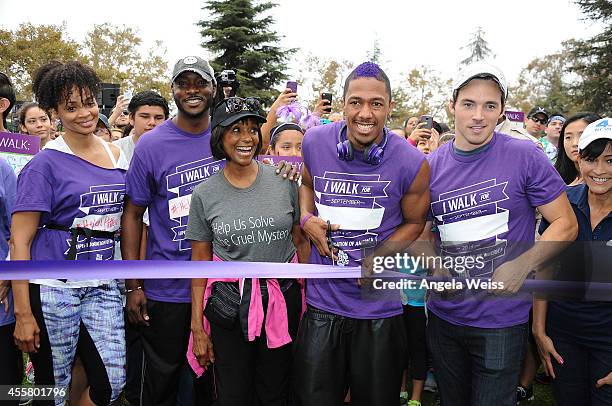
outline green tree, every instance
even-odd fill
[[[612,9],[612,0],[579,0],[575,2],[582,10],[590,20],[602,22],[604,28],[602,32],[587,40],[575,40],[567,43],[574,60],[569,69],[581,76],[582,80],[572,86],[577,101],[586,109],[606,115],[612,114],[612,56]]]
[[[258,2],[247,0],[209,0],[203,8],[209,12],[210,16],[198,23],[204,40],[202,46],[216,57],[210,62],[216,72],[226,69],[234,69],[241,83],[240,94],[258,97],[269,106],[277,96],[277,91],[273,88],[287,78],[285,72],[287,59],[296,49],[284,49],[278,46],[281,37],[271,29],[274,19],[267,13],[277,5],[268,1]]]
[[[132,87],[137,92],[148,90],[152,90],[157,92],[169,101],[173,99],[170,87],[170,77],[168,73],[168,63],[166,57],[167,50],[161,41],[156,41],[154,46],[149,50],[145,56],[141,56],[135,66],[135,74],[132,78]]]
[[[23,23],[16,30],[12,31],[0,28],[0,70],[10,77],[16,90],[18,100],[32,100],[31,83],[33,73],[42,65],[53,60],[65,61],[82,59],[79,53],[80,49],[79,45],[68,37],[65,25],[35,25],[28,23]]]
[[[85,52],[90,64],[96,71],[103,82],[120,84],[123,91],[129,88],[137,92],[147,90],[155,90],[168,100],[171,96],[168,75],[168,63],[166,59],[166,49],[161,41],[157,41],[154,46],[143,55],[141,51],[142,40],[137,31],[130,27],[113,25],[108,23],[94,25],[93,29],[87,33],[85,44]]]
[[[449,117],[447,116],[445,108],[448,103],[451,80],[440,77],[440,73],[428,66],[423,65],[413,69],[400,81],[400,85],[393,90],[392,99],[396,102],[396,107],[391,116],[391,120],[394,124],[399,125],[407,118],[411,116],[418,116],[426,114],[434,116],[437,120],[448,121]]]
[[[118,83],[126,86],[128,80],[134,76],[135,72],[135,65],[139,59],[138,48],[142,42],[136,31],[133,28],[124,26],[122,27],[115,26],[109,23],[102,23],[104,24],[94,25],[92,30],[87,33],[85,44],[85,51],[91,65],[104,82]]]
[[[332,111],[337,112],[342,111],[343,105],[343,88],[344,84],[343,79],[353,69],[353,63],[347,60],[339,61],[332,59],[324,59],[309,53],[299,65],[301,67],[297,76],[300,86],[306,87],[306,91],[302,92],[298,89],[301,98],[307,105],[311,109],[313,109],[318,99],[321,92],[327,92],[332,93]]]
[[[509,87],[509,97],[507,105],[511,108],[517,108],[525,113],[535,106],[540,106],[551,112],[559,112],[568,113],[580,111],[583,107],[573,94],[572,83],[581,81],[579,75],[571,72],[571,66],[574,61],[568,49],[568,43],[564,43],[561,51],[532,60],[520,73],[516,85]]]
[[[372,62],[379,64],[381,64],[382,52],[381,48],[380,47],[380,42],[378,38],[374,38],[372,49],[368,51],[366,59]]]
[[[484,60],[494,55],[489,47],[488,42],[484,39],[485,34],[483,29],[481,27],[477,27],[477,30],[472,35],[470,42],[465,46],[460,49],[469,49],[469,56],[460,62],[463,65],[468,65],[474,62]]]

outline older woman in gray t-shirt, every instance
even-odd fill
[[[266,119],[259,114],[259,102],[255,99],[244,99],[233,97],[225,100],[216,107],[212,116],[211,150],[216,159],[227,159],[224,169],[196,187],[192,195],[186,238],[192,240],[192,257],[193,261],[292,262],[298,255],[303,262],[307,262],[308,242],[303,239],[299,225],[298,185],[276,175],[275,169],[253,159],[263,147],[260,126]],[[192,316],[193,352],[200,367],[209,367],[213,362],[220,405],[252,405],[258,399],[262,405],[284,405],[288,397],[292,359],[290,342],[297,332],[302,303],[301,290],[296,280],[288,279],[244,280],[239,283],[236,275],[229,275],[225,280],[193,279],[192,284]]]

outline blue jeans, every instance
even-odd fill
[[[430,346],[434,368],[442,403],[443,405],[464,406],[514,406],[516,402],[516,388],[519,382],[519,375],[527,338],[527,323],[505,328],[495,328],[489,329],[456,325],[445,321],[430,312],[427,329],[427,339]]]

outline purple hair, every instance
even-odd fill
[[[385,72],[381,69],[379,65],[371,61],[367,61],[362,63],[355,68],[353,70],[346,79],[344,84],[343,97],[346,97],[346,93],[348,89],[349,83],[353,80],[364,77],[369,78],[374,78],[384,83],[389,96],[389,100],[391,100],[391,88],[389,79]]]
[[[369,77],[378,78],[381,72],[381,69],[376,63],[368,61],[361,64],[354,69],[355,78],[364,77]]]

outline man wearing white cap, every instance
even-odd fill
[[[455,141],[442,146],[428,157],[431,168],[431,218],[436,230],[433,234],[431,224],[425,226],[424,238],[436,240],[446,258],[452,258],[455,264],[466,265],[433,270],[435,276],[460,278],[464,287],[476,280],[497,282],[440,294],[430,291],[428,303],[429,314],[428,335],[443,405],[515,405],[519,372],[527,337],[527,324],[532,295],[522,293],[515,295],[528,275],[557,253],[562,248],[545,241],[572,241],[577,233],[576,220],[565,194],[565,185],[540,148],[532,142],[512,138],[494,131],[503,112],[507,96],[507,85],[503,74],[494,66],[479,62],[466,67],[455,80],[449,107],[455,118]],[[534,245],[535,214],[536,207],[551,226]],[[493,295],[513,295],[511,299],[497,298]],[[469,258],[475,259],[471,266],[467,265]]]

